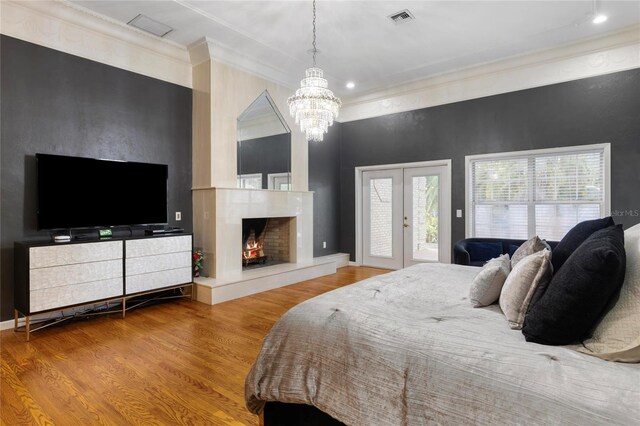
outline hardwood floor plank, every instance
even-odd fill
[[[16,373],[9,364],[7,358],[3,353],[3,357],[0,361],[1,367],[0,388],[2,391],[1,417],[4,424],[12,425],[21,424],[54,425],[53,421],[35,401],[30,392],[18,377]]]
[[[68,322],[33,333],[31,342],[25,342],[24,333],[15,333],[11,330],[1,331],[0,423],[8,425],[34,424],[39,425],[165,425],[169,424],[198,425],[258,425],[258,418],[246,410],[244,403],[244,381],[266,335],[276,321],[290,308],[303,301],[320,294],[386,272],[382,269],[345,267],[335,274],[211,306],[187,300],[177,300],[145,306],[128,312],[124,321],[118,314]]]

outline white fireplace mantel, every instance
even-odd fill
[[[202,249],[206,257],[204,264],[203,277],[195,279],[198,300],[205,303],[214,304],[329,274],[335,273],[337,267],[346,266],[348,262],[348,255],[335,255],[313,259],[313,192],[299,191],[283,191],[211,187],[193,189],[194,244],[196,248]],[[242,271],[242,219],[259,217],[291,217],[289,232],[289,263]]]
[[[202,250],[210,261],[205,263],[204,274],[217,279],[225,279],[237,277],[242,273],[242,219],[264,217],[293,217],[290,233],[290,261],[294,263],[307,264],[313,260],[313,193],[304,191],[280,191],[253,189],[225,188],[203,188],[193,190],[194,224],[194,245]]]

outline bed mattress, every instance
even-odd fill
[[[468,287],[480,268],[458,265],[422,264],[366,280],[319,296],[294,307],[279,320],[265,338],[262,349],[246,380],[246,405],[256,415],[262,410],[266,400],[313,405],[347,425],[412,425],[445,424],[457,425],[538,424],[589,425],[594,424],[640,424],[640,365],[608,362],[575,351],[575,346],[553,347],[526,342],[520,331],[510,329],[498,305],[473,309],[468,299]]]

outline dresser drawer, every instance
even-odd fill
[[[32,269],[56,266],[109,260],[122,259],[123,249],[123,241],[110,241],[108,242],[102,242],[62,245],[57,245],[38,247],[31,247],[29,250],[29,268]]]
[[[190,266],[189,267],[170,270],[130,276],[126,276],[126,294],[129,295],[141,292],[149,291],[170,286],[184,284],[192,282],[192,270]]]
[[[187,267],[191,267],[192,259],[191,251],[184,251],[186,252],[173,253],[126,259],[126,277],[134,275],[143,274],[158,271],[162,271]]]
[[[77,284],[81,283],[119,278],[123,277],[123,263],[121,259],[106,261],[76,264],[35,269],[30,270],[30,290],[36,290]]]
[[[192,248],[192,237],[189,235],[182,235],[184,236],[167,237],[143,239],[131,240],[126,242],[126,259],[131,258],[148,256],[171,253],[182,252],[186,251],[191,252]]]
[[[114,279],[104,280],[65,286],[35,290],[30,291],[30,311],[32,314],[38,312],[53,309],[59,309],[68,306],[92,302],[98,300],[117,297],[123,295],[123,285],[122,278],[116,278]]]

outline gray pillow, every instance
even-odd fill
[[[536,236],[524,242],[514,253],[511,258],[511,267],[514,268],[518,262],[520,262],[524,258],[534,253],[547,249],[550,251],[552,250],[546,241],[542,240],[537,236]]]
[[[471,285],[469,297],[473,307],[481,307],[490,305],[496,302],[499,298],[504,283],[511,269],[510,261],[508,253],[488,261],[478,275],[474,279]]]
[[[500,306],[508,321],[511,329],[521,329],[530,304],[536,289],[540,286],[546,286],[552,277],[551,252],[546,249],[532,254],[524,258],[514,267],[504,283],[499,299]]]

